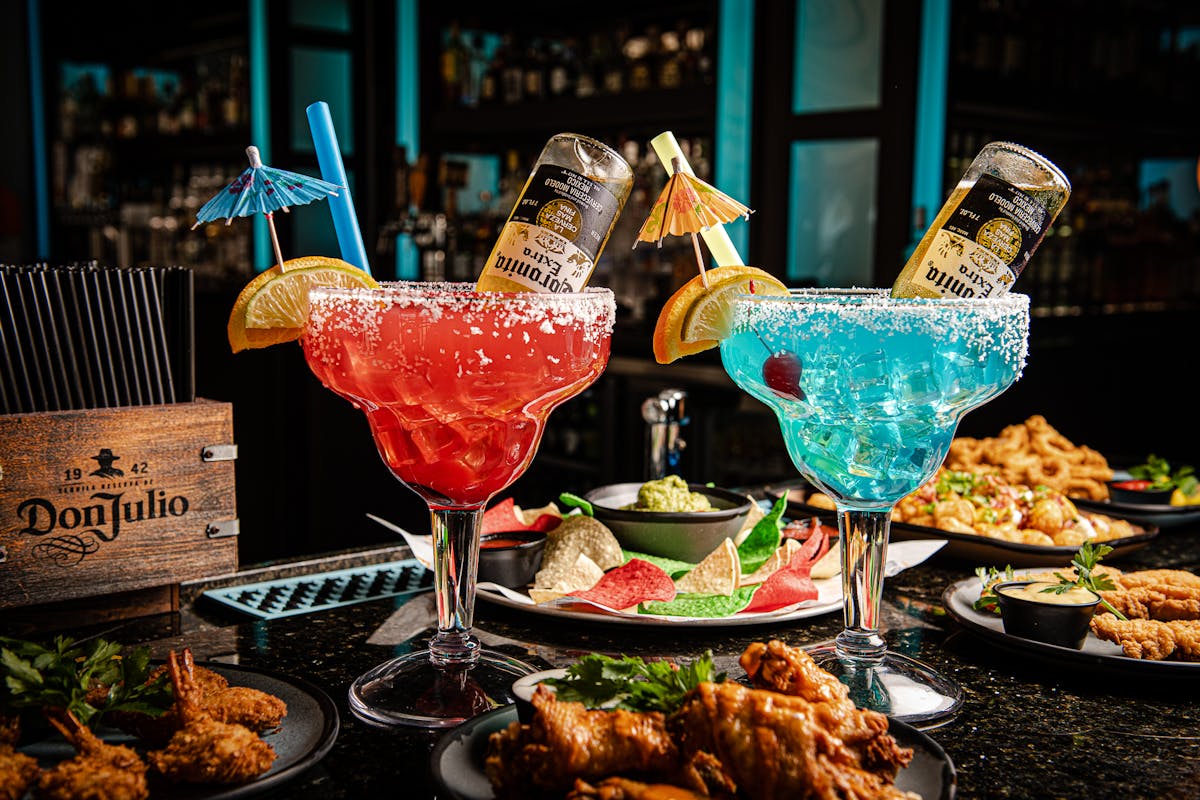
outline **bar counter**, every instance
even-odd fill
[[[1186,676],[1166,681],[1130,673],[1116,674],[1047,661],[1026,652],[1004,649],[964,629],[946,614],[940,598],[948,585],[972,575],[973,564],[936,557],[885,582],[883,625],[890,646],[927,662],[962,685],[965,703],[953,719],[925,731],[945,749],[957,771],[957,798],[1196,798],[1200,791],[1200,681]],[[376,797],[437,798],[429,767],[429,755],[440,733],[409,729],[383,730],[361,723],[347,709],[347,686],[361,673],[411,646],[374,646],[366,641],[402,604],[399,597],[266,621],[242,621],[200,602],[169,619],[147,618],[105,626],[101,635],[126,644],[147,643],[154,657],[165,657],[171,648],[190,647],[197,659],[233,663],[306,680],[328,694],[337,707],[341,726],[333,747],[320,761],[263,796],[321,800]],[[727,668],[750,642],[776,638],[793,645],[808,645],[832,639],[841,628],[840,612],[784,624],[725,628],[634,627],[601,623],[587,624],[530,615],[483,601],[476,605],[475,631],[528,661],[550,667],[566,666],[588,651],[691,658],[711,648],[719,667]],[[1155,540],[1112,565],[1126,570],[1168,567],[1200,570],[1200,525],[1165,529]],[[398,548],[359,554],[360,563],[397,559],[408,551]],[[429,630],[411,640],[419,647]],[[317,572],[320,559],[305,566]]]

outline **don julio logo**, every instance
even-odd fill
[[[186,516],[190,503],[185,495],[169,495],[167,491],[150,486],[149,465],[141,461],[131,467],[137,478],[93,491],[87,497],[91,502],[56,503],[47,497],[30,497],[17,504],[16,513],[20,526],[15,533],[39,539],[32,551],[35,556],[65,566],[75,565],[100,548],[103,543],[115,541],[127,527],[151,520]],[[89,457],[100,465],[96,470],[67,469],[60,490],[66,496],[76,495],[88,490],[92,475],[104,478],[109,485],[126,473],[111,466],[119,457],[108,448],[103,448],[98,455]],[[137,490],[115,491],[129,486],[138,486]]]

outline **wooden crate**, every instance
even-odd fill
[[[238,563],[232,404],[200,400],[191,403],[0,416],[0,610],[156,589],[177,600],[179,582],[236,571]]]

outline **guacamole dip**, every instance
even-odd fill
[[[700,493],[690,491],[686,482],[678,475],[671,475],[660,479],[647,482],[639,489],[637,502],[624,508],[632,510],[667,512],[688,512],[717,510],[710,503],[707,497]]]

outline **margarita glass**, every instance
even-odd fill
[[[615,317],[614,295],[606,288],[590,288],[578,293],[476,293],[472,284],[384,283],[380,289],[320,287],[309,292],[310,316],[301,342],[308,365],[325,386],[365,412],[379,453],[395,477],[425,500],[431,512],[438,628],[428,648],[387,661],[358,678],[350,688],[350,705],[355,714],[373,724],[448,727],[511,700],[511,681],[537,668],[483,647],[471,633],[482,516],[487,502],[523,474],[534,458],[550,411],[594,382],[607,366]]]
[[[927,481],[944,461],[962,415],[1003,392],[1021,375],[1027,352],[1030,299],[1021,293],[980,300],[890,298],[886,289],[793,290],[789,296],[743,295],[734,300],[732,334],[719,343],[724,369],[740,387],[775,411],[790,457],[803,476],[836,502],[841,545],[844,628],[834,643],[810,650],[815,660],[849,686],[856,703],[908,722],[929,722],[952,714],[962,702],[958,685],[909,657],[888,651],[879,629],[880,600],[892,509],[898,501]]]

